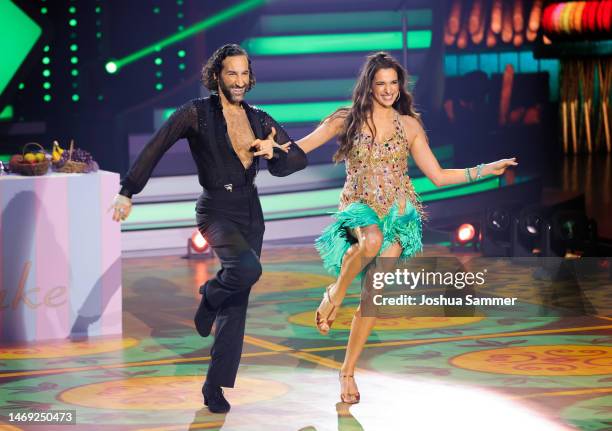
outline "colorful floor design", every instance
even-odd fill
[[[264,275],[252,293],[242,362],[236,388],[225,391],[233,407],[227,415],[211,414],[202,404],[200,390],[209,359],[210,339],[201,339],[194,331],[191,318],[199,300],[198,286],[217,271],[216,262],[166,257],[124,260],[124,336],[72,342],[67,341],[0,348],[0,430],[253,430],[338,431],[426,429],[515,430],[612,430],[612,319],[589,317],[490,318],[480,317],[397,318],[380,320],[364,351],[357,376],[363,402],[351,407],[338,402],[337,371],[343,358],[351,316],[359,300],[357,283],[351,290],[329,337],[321,337],[313,326],[313,312],[330,277],[324,273],[311,246],[266,249],[264,253]],[[9,412],[50,409],[77,410],[77,425],[25,425],[8,421]],[[428,254],[441,252],[432,248]]]

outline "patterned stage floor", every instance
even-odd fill
[[[311,246],[264,248],[264,275],[252,291],[243,357],[236,388],[225,391],[233,409],[226,415],[210,414],[202,404],[200,389],[207,366],[210,340],[197,337],[191,320],[199,299],[198,286],[216,271],[217,262],[167,257],[124,259],[124,337],[0,348],[0,430],[39,429],[43,427],[8,423],[7,414],[22,409],[76,409],[77,425],[45,426],[44,430],[271,430],[316,431],[486,429],[558,430],[563,429],[612,430],[612,319],[590,317],[570,318],[408,318],[380,320],[365,350],[356,376],[363,402],[351,407],[339,403],[337,371],[343,358],[351,314],[358,301],[358,283],[353,286],[329,337],[321,337],[313,326],[313,315],[323,289],[333,279],[325,274]],[[425,254],[436,255],[444,250],[429,246]]]

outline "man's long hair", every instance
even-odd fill
[[[256,81],[251,64],[251,60],[245,50],[237,44],[226,44],[217,49],[208,60],[202,69],[201,76],[202,84],[211,92],[216,93],[218,90],[218,80],[220,77],[224,59],[231,56],[239,56],[243,55],[247,57],[249,70],[249,83],[246,89],[247,92],[254,86]]]
[[[399,97],[391,106],[402,115],[409,115],[419,120],[419,114],[414,110],[412,95],[407,91],[406,86],[408,82],[408,74],[398,61],[386,52],[378,52],[367,57],[367,61],[362,68],[354,88],[352,98],[352,107],[339,109],[327,118],[344,117],[344,126],[338,138],[339,148],[333,157],[333,162],[339,162],[345,159],[353,146],[354,141],[361,132],[365,123],[368,128],[372,137],[376,137],[376,128],[372,119],[373,100],[372,87],[375,75],[379,69],[393,69],[397,72],[399,87]]]

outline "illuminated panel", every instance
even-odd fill
[[[260,28],[263,33],[270,34],[281,34],[308,33],[314,30],[321,31],[332,31],[332,32],[361,30],[401,28],[402,24],[402,13],[395,11],[366,11],[360,12],[325,13],[277,15],[268,15],[260,17]],[[408,28],[430,27],[432,23],[432,9],[415,9],[406,11]]]
[[[42,29],[22,11],[9,0],[0,0],[0,51],[2,54],[2,65],[0,68],[0,94],[2,94],[11,80],[22,64],[42,33]]]
[[[242,46],[253,56],[284,55],[316,54],[327,53],[372,51],[377,50],[402,50],[402,32],[396,32],[376,32],[329,34],[279,36],[268,36],[251,38],[244,41]],[[416,30],[407,32],[407,49],[425,49],[430,47],[432,35],[430,30]]]

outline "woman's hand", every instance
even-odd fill
[[[517,166],[516,157],[508,159],[502,159],[498,161],[487,164],[484,168],[482,174],[483,176],[492,174],[493,175],[502,175],[508,167]]]
[[[109,209],[109,212],[112,208],[113,212],[112,220],[117,222],[126,220],[131,212],[132,204],[131,199],[123,195],[117,194],[112,205]]]

